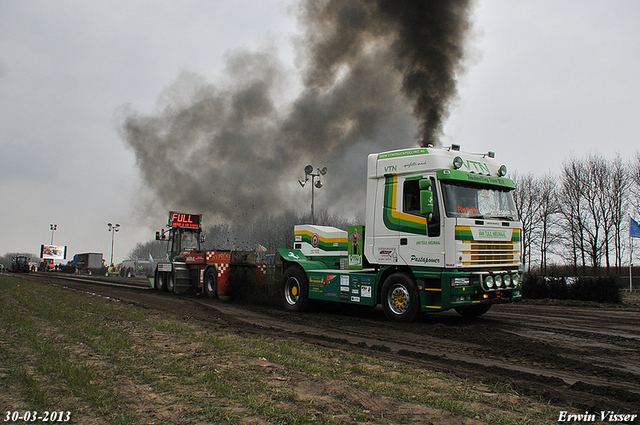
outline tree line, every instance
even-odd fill
[[[640,212],[640,151],[634,159],[626,161],[618,154],[612,159],[607,159],[600,155],[591,153],[584,158],[573,157],[564,161],[560,173],[537,176],[532,173],[514,176],[516,187],[514,197],[517,209],[522,222],[522,254],[525,271],[530,271],[535,267],[543,276],[551,265],[570,266],[575,274],[584,274],[586,270],[598,274],[601,268],[622,267],[629,257],[629,214]]]

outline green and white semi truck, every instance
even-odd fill
[[[391,321],[408,322],[414,320],[419,312],[434,312],[452,309],[465,316],[478,316],[488,311],[492,304],[517,301],[522,298],[521,229],[512,195],[515,185],[506,175],[506,166],[496,162],[494,153],[474,154],[461,152],[456,144],[448,148],[429,147],[399,150],[368,155],[365,226],[349,226],[347,231],[325,226],[302,225],[294,228],[295,241],[293,249],[279,249],[283,273],[280,285],[280,299],[287,311],[303,311],[312,299],[370,306],[381,304],[386,315]]]

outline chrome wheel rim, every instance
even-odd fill
[[[387,301],[390,309],[394,314],[398,315],[402,315],[407,311],[410,301],[410,295],[408,291],[404,286],[400,285],[395,285],[389,292]]]

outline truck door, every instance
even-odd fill
[[[399,253],[406,264],[414,266],[425,266],[444,267],[444,248],[441,236],[441,220],[437,186],[435,177],[421,176],[409,176],[405,178],[400,178],[398,184],[398,193],[401,197],[401,204],[397,207],[402,209],[402,217],[407,223],[404,229],[401,229],[399,239]],[[431,189],[433,193],[433,213],[426,216],[420,213],[420,180],[425,178],[431,179]]]
[[[396,210],[397,198],[397,176],[394,174],[385,175],[384,179],[377,179],[375,200],[371,203],[369,197],[367,200],[369,208],[374,212],[374,224],[373,229],[366,229],[365,234],[365,239],[369,238],[374,241],[371,247],[367,246],[372,252],[373,261],[369,259],[372,263],[381,264],[398,264],[399,232]],[[367,196],[370,197],[370,190]]]

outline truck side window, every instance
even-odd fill
[[[420,215],[420,197],[419,180],[408,180],[404,182],[403,189],[403,212],[407,213],[412,214]]]
[[[433,211],[432,216],[430,221],[429,219],[427,225],[428,232],[428,236],[433,237],[440,236],[440,219],[439,204],[437,194],[437,183],[433,177],[431,179],[432,182],[431,189],[433,193]]]
[[[419,179],[413,180],[405,180],[403,187],[403,212],[410,214],[420,215],[420,196]],[[435,179],[431,178],[432,182],[432,188],[434,203],[434,210],[430,220],[427,221],[428,236],[435,237],[440,236],[440,219],[439,206],[436,194],[436,184]]]

